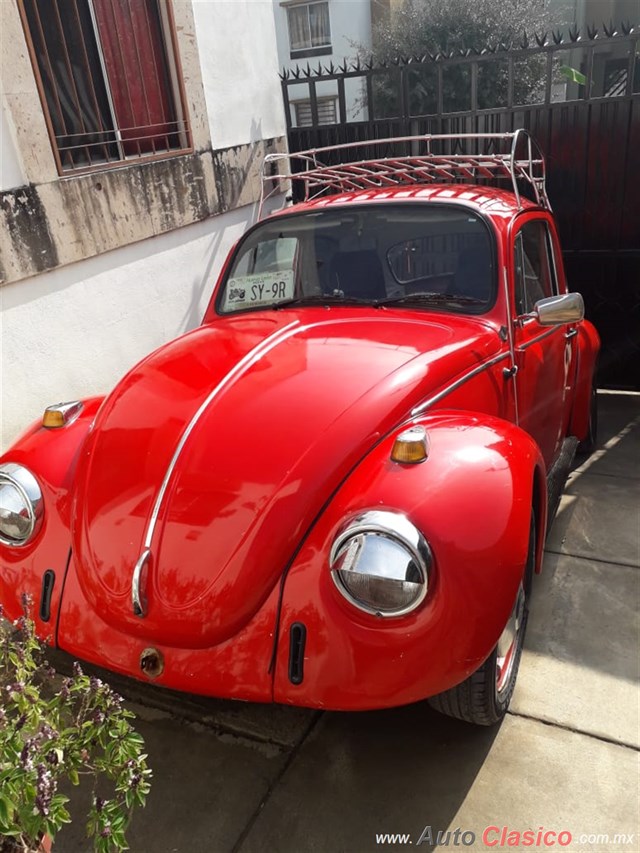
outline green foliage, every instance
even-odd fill
[[[378,26],[373,33],[373,62],[393,64],[396,59],[454,54],[470,49],[481,51],[489,47],[518,45],[525,34],[548,31],[558,22],[541,0],[413,0],[394,10],[389,20]],[[437,113],[437,67],[428,60],[408,69],[409,111],[414,116]],[[477,87],[477,107],[481,109],[503,106],[507,104],[508,68],[506,60],[498,56],[479,64]],[[443,112],[463,112],[471,109],[471,69],[469,64],[446,64],[443,73]],[[544,78],[544,57],[539,54],[518,61],[514,78],[514,103],[519,104],[533,103],[542,97],[541,82]],[[373,78],[373,114],[376,119],[399,115],[400,92],[398,71],[392,67],[387,71],[377,71]]]
[[[466,0],[413,0],[394,10],[389,21],[377,27],[374,33],[374,54],[377,60],[391,60],[399,56],[421,55],[427,52],[434,54],[469,49],[481,50],[486,47],[501,44],[508,46],[519,42],[525,33],[530,37],[536,32],[548,31],[558,20],[542,0],[475,0],[471,3]]]
[[[61,678],[46,663],[44,645],[36,637],[34,624],[29,615],[30,602],[25,599],[25,614],[12,628],[0,627],[0,851],[38,851],[43,834],[53,837],[71,818],[67,808],[68,798],[58,790],[61,781],[66,780],[77,786],[82,775],[93,779],[92,803],[87,822],[87,831],[97,853],[116,853],[128,849],[125,834],[135,806],[144,806],[150,786],[151,771],[147,765],[143,740],[130,723],[134,715],[123,707],[122,698],[98,678],[85,675],[78,664],[74,664],[73,677]],[[109,786],[109,798],[98,796],[98,782]]]

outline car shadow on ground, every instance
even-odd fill
[[[438,833],[456,830],[455,817],[486,760],[501,727],[479,728],[440,715],[422,702],[410,706],[374,712],[344,713],[330,712],[323,714],[306,741],[301,759],[292,761],[286,784],[274,791],[269,804],[270,819],[263,820],[260,813],[240,848],[243,853],[261,850],[287,850],[287,839],[309,840],[308,851],[361,851],[378,849],[378,836],[393,834],[410,834],[413,846],[423,837],[424,850],[437,846]],[[396,845],[387,840],[385,849],[396,849]]]

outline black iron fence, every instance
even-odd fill
[[[604,386],[640,389],[640,28],[609,26],[600,31],[543,34],[511,47],[492,45],[481,52],[472,50],[457,54],[403,57],[392,63],[378,65],[361,59],[339,66],[328,64],[282,72],[282,82],[291,151],[370,139],[431,133],[499,133],[525,127],[537,138],[547,156],[547,190],[559,224],[570,288],[583,292],[589,317],[596,323],[603,340],[599,382]],[[368,149],[367,156],[384,157],[387,152]],[[353,160],[362,154],[355,147]]]

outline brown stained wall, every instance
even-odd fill
[[[286,150],[286,137],[276,137],[218,150],[210,137],[191,0],[172,0],[192,141],[193,152],[150,162],[139,162],[79,175],[58,175],[16,0],[4,0],[0,4],[0,71],[3,107],[10,116],[27,185],[0,192],[0,284],[15,281],[194,223],[258,200],[260,195],[259,167],[266,153]]]
[[[260,194],[259,168],[266,153],[286,150],[286,138],[278,137],[232,148],[202,152],[57,180],[41,184],[31,184],[0,193],[0,284],[17,280],[144,239],[161,234],[256,201]]]

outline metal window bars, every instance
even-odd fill
[[[136,159],[150,160],[186,152],[191,148],[191,142],[171,4],[163,0],[135,3],[130,0],[17,0],[59,174],[97,169]]]
[[[367,140],[322,147],[288,154],[268,154],[263,162],[261,195],[258,216],[261,220],[265,201],[282,191],[288,180],[302,188],[302,200],[308,201],[323,195],[384,188],[392,186],[440,182],[474,182],[480,180],[494,181],[509,180],[518,205],[522,209],[522,195],[518,181],[531,188],[535,201],[540,207],[551,210],[545,187],[545,160],[539,145],[525,129],[520,128],[511,133],[447,134],[432,134]],[[341,162],[336,165],[326,165],[320,157],[334,159],[337,153],[362,147],[408,145],[413,153],[396,156]],[[494,150],[489,153],[466,153],[463,149],[472,141]],[[433,153],[433,146],[452,149],[452,153]]]

